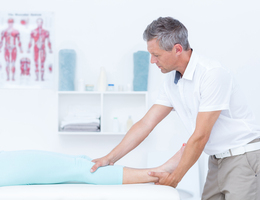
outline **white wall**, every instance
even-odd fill
[[[126,84],[132,82],[133,63],[132,58],[133,52],[140,50],[146,50],[146,44],[142,39],[142,33],[149,23],[160,16],[172,16],[183,22],[188,29],[191,47],[199,53],[219,60],[234,71],[260,124],[260,96],[259,91],[260,81],[258,77],[260,73],[260,28],[259,24],[260,14],[260,6],[258,0],[237,1],[233,0],[228,1],[224,0],[214,1],[205,0],[189,1],[165,0],[158,1],[152,0],[97,0],[93,1],[87,0],[0,0],[1,11],[53,11],[55,15],[55,36],[54,47],[55,63],[54,67],[56,73],[58,66],[58,51],[63,48],[74,48],[77,52],[77,78],[83,78],[88,83],[96,84],[100,67],[104,66],[108,74],[108,81],[117,84]],[[104,155],[120,142],[123,136],[58,136],[57,131],[57,79],[56,88],[52,90],[0,90],[0,149],[7,150],[34,149],[48,150],[73,154],[87,154],[92,157],[98,157]],[[154,130],[145,142],[118,163],[135,167],[144,167],[146,163],[146,153],[151,150],[170,150],[175,151],[181,147],[182,142],[186,142],[188,137],[176,115],[172,113]],[[151,65],[149,75],[149,98],[150,106],[155,99],[158,89],[163,79],[163,75],[155,65]],[[184,138],[176,142],[176,137]]]

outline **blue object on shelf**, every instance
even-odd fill
[[[134,52],[133,58],[134,56],[134,71],[133,90],[135,91],[147,91],[148,80],[149,64],[149,60],[150,56],[149,52],[145,51],[139,51],[135,53]]]
[[[59,91],[73,91],[75,90],[75,86],[74,82],[75,76],[76,58],[76,54],[75,50],[71,49],[63,49],[59,51]]]

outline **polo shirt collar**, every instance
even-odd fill
[[[199,57],[194,51],[193,49],[192,52],[192,53],[188,64],[186,68],[182,78],[184,79],[191,80],[193,79],[193,75],[195,71],[195,70]]]

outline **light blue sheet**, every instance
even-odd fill
[[[22,151],[4,151],[0,153],[0,186],[26,185],[29,184],[50,184],[72,182],[77,182],[93,184],[108,185],[115,185],[122,184],[123,176],[123,166],[112,166],[100,167],[96,172],[92,173],[89,171],[94,164],[89,157],[83,155],[75,156],[51,152],[43,151],[27,150]]]

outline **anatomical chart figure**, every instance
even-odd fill
[[[21,57],[20,62],[21,76],[30,76],[30,59],[25,57],[23,58],[22,59]]]
[[[15,80],[15,63],[17,55],[16,40],[18,41],[18,45],[20,49],[20,52],[23,53],[21,46],[20,35],[19,31],[13,28],[14,20],[11,18],[9,18],[7,22],[8,22],[8,28],[3,31],[2,31],[1,35],[0,46],[0,52],[3,45],[4,40],[5,40],[4,55],[6,63],[6,67],[7,79],[8,82],[10,79],[10,67],[11,65],[12,79],[14,82]]]
[[[37,28],[32,31],[30,35],[30,40],[29,44],[28,53],[30,53],[30,49],[32,45],[33,40],[34,42],[34,57],[35,65],[36,81],[40,80],[39,79],[39,64],[40,62],[41,70],[40,68],[41,76],[41,81],[44,81],[44,63],[46,59],[45,40],[47,40],[49,49],[49,53],[52,53],[51,44],[49,37],[49,31],[43,29],[43,20],[40,18],[38,18],[36,22],[37,22]]]

